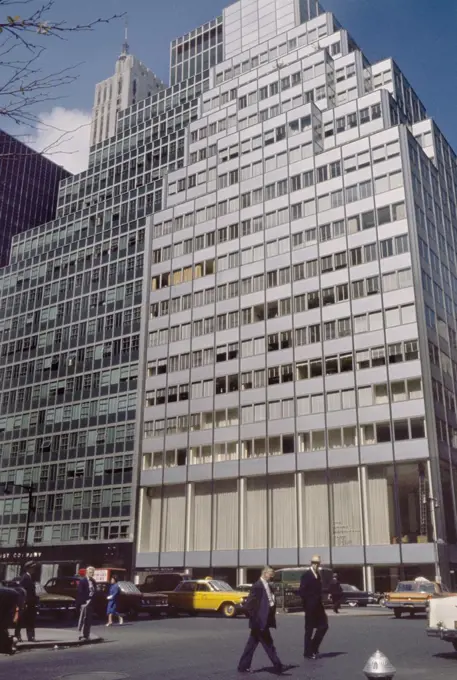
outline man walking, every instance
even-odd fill
[[[254,653],[260,642],[273,665],[275,672],[281,674],[285,669],[277,654],[270,631],[271,628],[276,628],[276,610],[275,599],[270,587],[269,583],[274,575],[274,570],[267,566],[262,571],[261,577],[252,587],[245,605],[249,618],[250,635],[238,665],[238,672],[243,673],[251,673],[251,665]]]
[[[333,610],[337,615],[341,606],[341,602],[343,593],[342,587],[339,581],[338,574],[334,572],[332,581],[329,587],[329,595],[330,593],[333,609]]]
[[[35,641],[36,606],[37,600],[34,577],[36,569],[36,564],[32,562],[25,563],[24,572],[18,585],[25,593],[24,603],[18,616],[15,627],[15,636],[18,642],[22,642],[21,632],[22,628],[26,627],[27,638],[29,642]]]
[[[89,640],[92,621],[94,600],[96,593],[96,583],[93,577],[95,572],[94,566],[87,567],[85,577],[81,579],[78,585],[77,598],[76,606],[79,611],[79,616],[78,629],[80,633],[79,639]]]
[[[18,608],[20,596],[17,590],[10,588],[0,586],[0,654],[14,654],[15,650],[15,639],[9,635],[9,628],[12,626],[16,612]]]
[[[319,571],[321,561],[318,555],[312,557],[311,568],[304,573],[301,578],[299,593],[302,599],[305,616],[304,656],[309,659],[313,659],[317,658],[322,641],[328,629],[328,621],[322,599],[322,580]]]

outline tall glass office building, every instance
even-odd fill
[[[8,264],[12,237],[16,234],[54,218],[60,180],[70,175],[63,168],[13,137],[4,131],[0,129],[0,157],[1,161],[0,178],[0,267]]]
[[[10,264],[1,271],[0,428],[0,559],[11,571],[26,537],[48,576],[86,561],[146,569],[192,569],[195,575],[217,574],[231,581],[249,581],[265,562],[277,567],[305,564],[316,551],[349,582],[385,590],[400,576],[440,576],[449,585],[457,559],[456,467],[457,289],[457,161],[454,153],[393,60],[370,64],[345,30],[313,0],[239,0],[213,21],[171,43],[171,86],[117,114],[116,135],[92,147],[88,171],[61,182],[57,220],[15,238]],[[36,508],[25,538],[27,505],[21,486],[2,496],[3,483],[34,484]]]
[[[198,117],[185,132],[185,166],[169,173],[164,184],[164,210],[153,213],[146,237],[147,294],[143,313],[149,315],[146,357],[139,371],[145,398],[141,460],[137,568],[189,568],[199,575],[216,574],[234,581],[250,582],[260,565],[293,566],[307,563],[316,551],[349,582],[387,589],[398,577],[439,576],[448,583],[457,560],[456,532],[457,424],[455,408],[457,280],[456,156],[395,63],[389,59],[371,65],[345,30],[314,1],[276,0],[241,0],[225,9],[222,20],[224,60],[210,69],[209,88],[200,99]]]

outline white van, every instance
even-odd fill
[[[457,596],[449,596],[451,597],[438,598],[429,600],[428,625],[427,632],[428,636],[440,638],[444,641],[449,642],[453,645],[455,651],[457,651]]]

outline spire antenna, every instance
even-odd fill
[[[126,18],[125,22],[125,26],[124,41],[122,47],[122,55],[125,55],[124,56],[129,54],[128,31],[128,18]]]

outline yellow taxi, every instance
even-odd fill
[[[227,583],[223,581],[207,578],[200,580],[186,580],[181,582],[174,591],[167,592],[170,613],[187,613],[194,616],[201,612],[218,612],[228,619],[244,613],[244,603],[247,598],[246,592],[239,592],[235,590]]]

